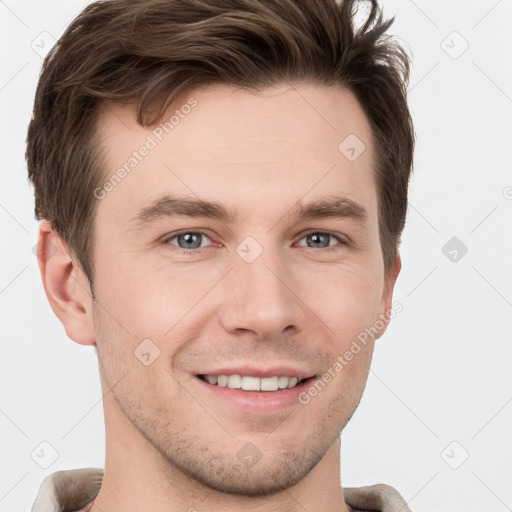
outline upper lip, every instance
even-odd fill
[[[269,377],[280,376],[295,377],[299,380],[305,379],[316,375],[312,372],[311,372],[286,365],[258,367],[253,364],[241,364],[243,365],[228,367],[222,367],[208,370],[198,373],[198,375],[207,375],[211,376],[226,375],[236,375],[258,377],[262,378]]]

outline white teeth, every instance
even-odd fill
[[[284,389],[288,387],[289,378],[287,377],[279,377],[278,380],[278,385],[279,389]]]
[[[243,376],[242,378],[241,387],[243,390],[250,391],[259,391],[260,389],[260,378],[247,376]]]
[[[242,389],[246,391],[275,391],[283,389],[295,387],[298,383],[298,379],[295,377],[277,376],[261,378],[250,376],[243,376],[234,374],[236,375],[204,375],[203,380],[220,387],[228,387],[234,389]]]
[[[270,377],[268,378],[261,378],[260,387],[261,391],[276,391],[278,388],[278,377]]]
[[[242,377],[239,375],[232,375],[228,376],[227,386],[230,388],[239,389],[242,385]]]
[[[293,387],[297,384],[298,380],[297,378],[293,377],[289,379],[288,388],[292,388]]]

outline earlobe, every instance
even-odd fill
[[[401,270],[401,258],[397,249],[395,263],[392,272],[385,282],[384,291],[381,304],[381,309],[379,317],[376,322],[379,322],[380,325],[384,324],[377,335],[376,339],[380,338],[384,333],[388,327],[392,310],[392,304],[393,292],[396,281]]]
[[[85,276],[77,264],[73,260],[66,245],[58,234],[51,226],[48,221],[42,220],[39,228],[37,257],[42,280],[46,295],[52,309],[63,325],[68,337],[81,344],[92,345],[96,343],[90,315],[91,295]]]

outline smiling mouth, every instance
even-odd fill
[[[252,376],[230,375],[197,375],[197,377],[210,384],[222,387],[227,387],[233,389],[239,389],[244,391],[269,392],[276,392],[296,387],[302,384],[308,380],[315,378],[313,377],[305,378],[300,380],[296,377],[281,376],[263,377],[261,378]]]

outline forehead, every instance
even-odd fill
[[[243,220],[243,207],[254,219],[254,207],[283,208],[292,206],[297,200],[337,194],[350,197],[365,206],[368,211],[376,210],[376,194],[373,173],[373,145],[370,124],[352,92],[338,87],[296,84],[271,87],[256,94],[224,85],[211,86],[184,93],[176,99],[156,126],[144,128],[136,124],[134,106],[109,105],[101,111],[98,127],[104,153],[105,180],[99,185],[105,193],[97,211],[107,210],[119,220],[128,222],[142,208],[165,193],[173,193],[227,204],[227,208],[241,213],[236,219]]]

